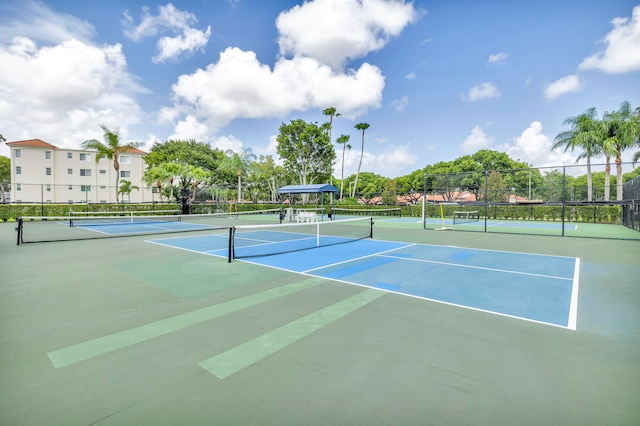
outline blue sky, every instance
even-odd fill
[[[0,132],[9,141],[38,138],[60,147],[79,148],[83,140],[101,137],[99,122],[120,129],[123,139],[143,141],[148,150],[154,142],[170,139],[197,139],[223,149],[239,151],[249,148],[257,155],[276,155],[275,140],[280,124],[295,119],[324,122],[323,109],[334,106],[342,115],[334,119],[333,138],[349,134],[352,147],[345,160],[345,175],[356,172],[362,134],[353,127],[362,121],[371,124],[365,135],[365,152],[362,170],[390,177],[401,176],[438,161],[448,161],[483,148],[507,152],[512,157],[536,166],[572,164],[576,154],[549,151],[564,119],[595,106],[599,115],[618,108],[623,100],[640,107],[640,2],[619,0],[485,1],[320,0],[306,1],[221,0],[159,1],[4,0],[0,5]],[[0,155],[9,155],[6,145],[1,145]]]

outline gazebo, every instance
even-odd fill
[[[284,201],[284,197],[299,194],[317,194],[322,195],[326,193],[333,194],[337,194],[338,190],[335,186],[328,184],[311,184],[309,185],[290,185],[279,188],[278,193],[281,197],[281,206]],[[293,200],[293,206],[286,209],[286,215],[281,214],[281,222],[285,217],[290,221],[294,220],[307,222],[316,220],[316,212],[318,208],[318,199],[321,199],[321,220],[324,220],[324,197],[320,196],[316,201],[316,208],[312,211],[307,211],[303,209],[294,211],[295,205],[295,197]],[[282,207],[281,211],[285,211]],[[331,214],[329,214],[329,218],[331,218]]]

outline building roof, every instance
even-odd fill
[[[40,139],[29,139],[31,140],[14,141],[10,142],[6,142],[6,144],[12,147],[29,147],[36,148],[55,149],[59,148]],[[137,148],[130,148],[125,151],[133,154],[146,155],[147,153]]]
[[[39,139],[32,139],[28,140],[16,141],[10,142],[6,142],[6,144],[12,147],[22,147],[20,146],[29,147],[41,148],[54,149],[58,149],[57,147]]]
[[[130,148],[126,150],[126,152],[131,153],[144,155],[148,153],[137,148]]]
[[[278,189],[278,194],[310,194],[331,192],[332,193],[337,193],[338,189],[334,186],[329,184],[313,184],[311,185],[289,185]]]

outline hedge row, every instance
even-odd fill
[[[14,221],[23,216],[68,216],[70,211],[77,212],[93,211],[118,213],[132,211],[151,212],[155,210],[179,210],[180,206],[174,202],[166,204],[92,204],[88,205],[72,204],[0,204],[0,221]],[[561,220],[562,212],[562,206],[491,206],[488,210],[488,219],[503,220],[547,220],[554,221]],[[610,223],[619,224],[621,220],[621,206],[597,206],[585,206],[565,207],[565,220],[575,222]],[[191,205],[191,211],[195,214],[204,214],[233,211],[250,211],[271,209],[280,207],[280,205],[251,203],[243,204],[221,204],[206,203]],[[482,219],[484,216],[484,207],[480,206],[472,208],[446,205],[442,207],[446,217],[453,217],[453,211],[470,210],[479,210]],[[422,207],[418,205],[401,207],[403,217],[420,217],[422,213]],[[426,212],[428,217],[440,217],[439,206],[429,205]],[[388,206],[366,206],[369,209],[386,209]],[[300,206],[298,208],[314,208],[316,205]],[[364,206],[351,206],[362,209]]]
[[[487,218],[495,220],[535,220],[558,221],[562,220],[562,206],[490,206],[487,210]],[[565,221],[576,222],[583,222],[617,224],[621,224],[621,218],[622,210],[621,206],[566,206],[564,217]],[[485,210],[483,206],[478,206],[474,208],[462,208],[459,206],[443,206],[443,209],[445,217],[453,217],[453,211],[478,210],[481,218],[484,218]],[[427,216],[432,217],[440,217],[440,211],[438,206],[428,206],[427,211]],[[410,212],[414,215],[417,210],[415,208]],[[406,214],[409,215],[409,209]]]

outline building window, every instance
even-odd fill
[[[99,172],[101,174],[106,174],[106,170],[104,169],[100,169]]]
[[[45,151],[45,159],[51,159],[51,151]]]
[[[47,192],[51,192],[51,185],[49,184],[46,185],[46,190]]]
[[[80,176],[91,176],[91,169],[80,169]]]
[[[71,175],[73,174],[73,170],[72,168],[68,168],[68,174]]]
[[[129,155],[121,155],[120,154],[119,159],[120,164],[131,164],[132,162],[132,157]]]
[[[81,192],[90,192],[91,190],[91,186],[89,185],[81,185]]]
[[[16,184],[16,191],[21,191],[21,184]]]
[[[67,158],[70,159],[74,158],[73,157],[73,153],[69,152],[67,154]]]
[[[73,190],[73,185],[68,185],[68,190]]]
[[[21,156],[21,149],[15,149],[15,158],[20,158]]]
[[[106,186],[102,185],[101,184],[100,189],[106,189]]]
[[[131,178],[131,171],[125,170],[121,170],[120,173],[120,177],[123,178]]]
[[[16,166],[16,174],[21,174],[21,166]]]
[[[48,176],[51,176],[51,168],[49,167],[47,167],[45,173],[46,171],[46,175]]]
[[[88,161],[90,160],[90,156],[89,154],[81,153],[79,154],[80,158],[80,161]]]

